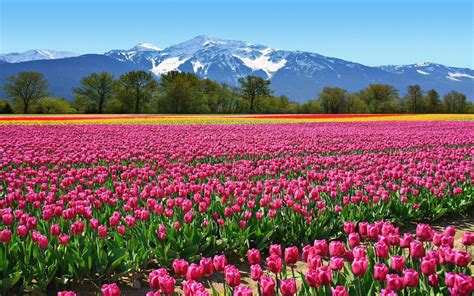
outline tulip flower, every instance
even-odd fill
[[[201,280],[201,279],[203,275],[203,270],[202,266],[194,263],[192,263],[188,268],[187,270],[186,277],[187,280],[193,280],[197,281]]]
[[[263,270],[261,266],[259,264],[255,264],[251,266],[250,270],[251,278],[255,281],[259,281],[263,274]]]
[[[318,278],[318,272],[315,270],[317,269],[309,269],[305,275],[305,279],[306,281],[310,287],[318,287],[321,285]]]
[[[275,294],[275,282],[273,278],[265,276],[262,276],[260,282],[260,287],[262,295],[263,296],[274,296]]]
[[[101,288],[101,290],[102,296],[120,296],[121,292],[118,286],[114,283],[110,284],[103,284]]]
[[[225,269],[225,279],[228,285],[232,288],[236,287],[236,286],[240,285],[241,278],[240,277],[240,273],[238,269],[235,266],[231,265],[227,265]]]
[[[272,244],[269,249],[270,255],[276,255],[274,256],[282,257],[282,252],[281,245],[273,244]]]
[[[175,288],[176,280],[172,277],[168,275],[164,275],[159,278],[159,286],[160,290],[163,295],[173,295]]]
[[[356,259],[351,263],[352,270],[355,276],[361,276],[365,275],[369,263],[367,259],[363,257],[363,258]]]
[[[332,296],[349,296],[349,294],[344,286],[337,286],[335,287],[331,287],[331,290]]]
[[[426,258],[422,260],[420,267],[421,270],[424,275],[430,275],[435,273],[436,271],[436,261],[433,259],[426,259]]]
[[[289,279],[285,279],[280,281],[280,289],[283,295],[286,296],[292,296],[296,294],[296,280],[293,278]]]
[[[215,255],[213,259],[213,264],[216,271],[220,272],[224,272],[225,268],[225,267],[227,264],[226,257],[223,255]]]
[[[298,254],[298,248],[296,247],[289,247],[285,249],[284,256],[285,262],[289,265],[294,265],[298,260],[299,255]]]
[[[189,264],[186,260],[182,259],[175,259],[173,262],[172,266],[175,274],[178,276],[183,277],[186,275],[189,265]]]
[[[255,264],[259,264],[261,259],[260,251],[256,249],[250,249],[249,251],[248,249],[247,256],[249,264],[253,265]]]
[[[214,271],[214,268],[212,258],[207,258],[203,257],[200,261],[200,265],[202,268],[203,275],[207,277],[212,275]]]
[[[374,279],[380,281],[385,281],[387,275],[389,270],[388,271],[388,267],[385,264],[381,263],[376,263],[374,266]]]
[[[390,268],[395,271],[400,272],[405,268],[405,264],[406,264],[405,260],[403,256],[392,256],[390,259]]]
[[[270,256],[266,258],[266,264],[270,272],[275,273],[277,274],[282,272],[282,258],[277,255],[270,255]]]
[[[419,276],[417,271],[413,269],[405,269],[403,272],[403,281],[404,285],[408,286],[413,288],[418,286],[419,284]]]

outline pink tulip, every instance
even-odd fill
[[[175,259],[173,262],[172,266],[175,274],[180,277],[184,277],[186,275],[189,264],[186,260],[182,259]]]
[[[330,260],[330,268],[334,271],[342,270],[344,266],[344,259],[339,257],[331,257]]]
[[[223,255],[215,255],[213,259],[213,264],[216,271],[220,272],[224,272],[225,268],[225,267],[227,264],[226,257]]]
[[[398,272],[401,272],[405,267],[405,260],[403,256],[392,256],[390,259],[390,268]]]
[[[317,268],[316,269],[316,270],[318,278],[318,282],[322,285],[329,285],[332,281],[332,274],[331,270],[329,266],[322,266]]]
[[[282,271],[282,258],[277,255],[270,255],[270,256],[266,258],[266,264],[269,271],[273,273],[281,273]]]
[[[356,259],[352,262],[351,267],[352,265],[352,270],[355,276],[361,276],[365,275],[369,263],[367,259],[363,257],[363,258]]]
[[[421,270],[424,275],[430,275],[435,273],[436,271],[436,261],[433,259],[426,259],[426,258],[422,260],[420,267]]]
[[[458,250],[454,252],[454,261],[455,265],[462,267],[466,267],[469,263],[470,264],[472,260],[470,254],[467,252],[460,250]]]
[[[318,279],[318,272],[315,270],[317,269],[309,269],[305,275],[305,279],[306,281],[310,287],[316,287],[321,285]]]
[[[200,261],[200,265],[202,268],[203,275],[207,277],[211,276],[213,274],[214,270],[212,258],[207,258],[203,257]]]
[[[233,295],[236,296],[252,296],[252,289],[250,287],[242,286],[238,286],[234,288],[234,292]]]
[[[321,256],[325,256],[328,254],[329,248],[326,240],[316,240],[314,241],[314,245],[313,247],[315,255]]]
[[[225,278],[228,285],[233,288],[239,285],[241,280],[239,271],[235,266],[231,265],[227,265],[225,269]]]
[[[382,242],[378,242],[374,244],[375,252],[377,256],[377,257],[381,258],[386,259],[389,257],[389,246],[386,244]]]
[[[273,278],[265,276],[262,276],[260,282],[260,287],[262,295],[263,296],[274,296],[275,294],[275,282]]]
[[[424,255],[424,247],[422,243],[421,242],[413,241],[410,244],[410,256],[414,259],[421,259]]]
[[[402,290],[404,287],[403,278],[396,274],[387,274],[386,279],[386,283],[388,288],[395,291]]]
[[[374,266],[374,279],[380,281],[385,281],[387,275],[389,270],[388,271],[388,267],[385,264],[381,263],[376,263]]]
[[[419,284],[419,275],[417,271],[413,269],[407,269],[403,271],[403,284],[409,287],[417,287]]]
[[[292,278],[290,279],[285,279],[280,281],[280,289],[283,295],[286,296],[292,296],[296,294],[296,280]]]
[[[299,255],[298,252],[298,248],[296,247],[289,247],[285,249],[284,256],[285,261],[288,265],[292,265],[296,263],[298,260]]]
[[[280,257],[282,257],[282,252],[281,245],[274,244],[273,243],[270,247],[269,251],[270,255],[274,255]]]
[[[255,264],[259,264],[261,259],[260,251],[256,249],[251,249],[247,251],[247,256],[249,264],[253,265]]]
[[[250,270],[251,278],[255,281],[259,281],[263,275],[263,271],[262,267],[258,264],[255,264],[251,266]]]
[[[203,275],[203,270],[202,266],[198,265],[199,264],[191,263],[187,270],[186,277],[187,280],[193,280],[197,281],[201,280],[201,279]]]
[[[469,232],[465,232],[463,235],[462,240],[462,244],[465,246],[470,246],[474,244],[474,233]]]
[[[331,287],[331,295],[334,296],[349,296],[349,295],[345,287],[343,286],[338,286],[334,287]]]
[[[112,284],[103,284],[101,288],[101,290],[102,296],[120,296],[121,292],[119,287],[114,283]]]

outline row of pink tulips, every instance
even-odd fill
[[[472,258],[468,252],[454,249],[450,238],[454,238],[456,231],[455,227],[448,227],[442,232],[436,232],[427,224],[418,224],[415,234],[407,232],[400,236],[399,229],[388,222],[377,222],[373,224],[346,222],[344,226],[345,232],[345,240],[316,240],[310,245],[305,245],[302,249],[292,246],[285,248],[278,244],[271,245],[266,256],[259,249],[248,249],[246,259],[250,267],[250,278],[257,284],[255,289],[242,284],[241,273],[237,266],[228,263],[225,255],[217,255],[212,258],[202,257],[198,263],[190,263],[183,259],[175,259],[169,269],[162,268],[154,270],[149,274],[148,281],[152,291],[146,295],[174,295],[177,283],[181,282],[183,294],[187,296],[216,294],[215,285],[221,285],[214,280],[206,280],[216,272],[222,275],[223,292],[234,296],[253,295],[273,296],[279,294],[287,296],[300,295],[325,295],[329,293],[334,296],[353,295],[402,295],[417,293],[421,295],[471,295],[474,290],[474,279],[471,275]],[[103,295],[121,295],[117,286],[104,285],[102,291]],[[463,238],[463,244],[467,248],[474,244],[474,233],[465,232]],[[203,283],[210,283],[212,289],[207,289]],[[306,266],[296,265],[301,260]],[[439,243],[437,236],[443,237]]]

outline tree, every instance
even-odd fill
[[[10,114],[14,113],[14,111],[12,107],[9,102],[10,101],[0,99],[0,114]]]
[[[69,114],[77,112],[77,110],[71,107],[71,105],[65,99],[59,98],[46,98],[39,100],[39,101],[35,109],[37,114]]]
[[[366,89],[362,90],[360,94],[361,98],[365,101],[368,107],[370,113],[397,113],[399,110],[398,102],[399,98],[398,93],[394,87],[390,85],[382,84],[370,84]]]
[[[446,113],[465,113],[466,111],[467,103],[467,99],[465,95],[461,93],[455,91],[451,91],[443,97],[444,105]]]
[[[344,113],[346,110],[346,102],[348,94],[346,90],[338,87],[324,87],[322,92],[319,96],[320,103],[323,108],[323,112],[329,114],[333,114]]]
[[[163,93],[163,104],[161,109],[167,112],[176,113],[200,113],[208,110],[207,106],[202,106],[207,104],[207,99],[203,95],[203,89],[200,88],[202,82],[196,74],[179,72],[180,71],[171,71],[161,76],[160,87]]]
[[[110,101],[114,94],[115,81],[112,75],[107,72],[100,73],[93,73],[90,75],[81,79],[81,86],[78,88],[74,88],[73,91],[75,94],[75,101],[80,101],[86,103],[88,111],[94,111],[100,113],[102,113],[105,104]]]
[[[239,78],[239,81],[242,95],[248,100],[250,101],[250,113],[255,113],[255,103],[256,99],[260,96],[268,96],[272,93],[269,87],[270,81],[253,75],[249,75],[244,78]]]
[[[145,71],[132,71],[120,76],[118,81],[118,85],[117,89],[119,97],[122,102],[123,107],[125,112],[129,112],[133,107],[134,113],[140,113],[140,105],[146,104],[150,102],[153,95],[153,92],[157,90],[158,84],[151,74]]]
[[[435,89],[432,89],[428,91],[425,99],[426,103],[426,112],[429,113],[437,113],[441,112],[441,104],[440,97],[438,93]]]
[[[16,78],[16,76],[12,76],[7,79],[8,83],[4,87],[6,95],[21,105],[24,113],[28,113],[29,110],[32,104],[36,103],[40,99],[45,97],[48,95],[47,91],[48,85],[42,74],[37,72],[20,72]]]
[[[420,108],[422,104],[423,94],[421,87],[418,85],[409,85],[408,88],[406,98],[409,103],[410,107],[411,105],[410,111],[413,113],[421,113],[421,108]]]

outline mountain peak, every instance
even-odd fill
[[[30,50],[23,52],[13,52],[5,54],[0,54],[0,60],[11,63],[16,63],[28,61],[39,60],[46,60],[59,59],[79,56],[80,54],[74,52],[64,51],[59,51],[44,49],[37,49],[35,50]]]
[[[140,43],[138,44],[129,50],[130,51],[159,51],[162,49],[152,44],[148,43]]]

